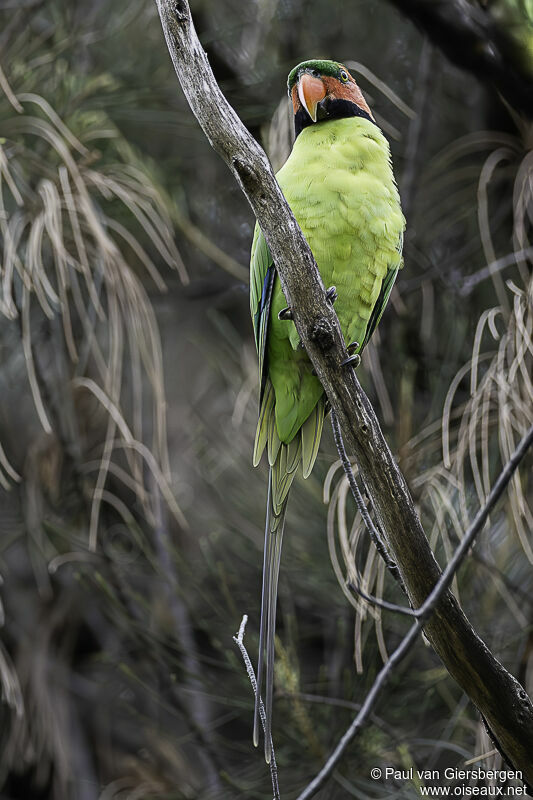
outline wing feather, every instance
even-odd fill
[[[267,386],[266,344],[275,273],[275,268],[265,239],[258,225],[256,223],[252,246],[250,268],[251,272],[250,279],[250,309],[253,322],[255,339],[258,355],[260,382],[260,405]]]
[[[259,418],[257,424],[255,441],[254,445],[253,462],[254,467],[258,465],[267,442],[270,419],[273,415],[273,411],[275,399],[273,386],[270,381],[267,381],[265,391],[261,401]]]
[[[318,401],[313,410],[301,428],[302,456],[302,465],[303,477],[307,478],[311,472],[317,456],[321,437],[324,420],[325,406],[325,400],[323,395]]]
[[[364,339],[359,350],[360,353],[368,342],[377,326],[382,316],[388,301],[397,275],[399,270],[403,264],[401,257],[403,246],[403,231],[399,238],[397,249],[399,256],[398,262],[394,266],[389,268],[383,280],[379,295],[373,308],[366,328]]]

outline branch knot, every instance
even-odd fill
[[[181,25],[186,25],[189,21],[189,15],[188,4],[182,0],[174,0],[174,12],[176,21]]]
[[[333,347],[335,340],[333,329],[329,320],[325,317],[320,317],[312,323],[309,328],[308,334],[311,341],[317,344],[320,349],[325,352]]]
[[[256,189],[258,182],[258,176],[254,169],[252,168],[246,163],[238,158],[232,158],[232,164],[245,190],[252,192]]]

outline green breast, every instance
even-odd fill
[[[278,173],[277,178],[311,248],[325,285],[337,286],[338,298],[335,306],[346,342],[363,342],[367,325],[387,271],[401,266],[401,256],[397,248],[405,223],[391,166],[388,143],[378,127],[367,120],[356,117],[314,124],[304,129],[298,137],[288,160]],[[322,391],[318,380],[310,381],[300,351],[296,351],[298,337],[293,323],[278,321],[277,314],[286,302],[276,278],[271,313],[268,349],[269,371],[276,393],[276,414],[279,434],[282,441],[289,441],[311,411]]]

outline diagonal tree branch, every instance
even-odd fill
[[[195,31],[186,0],[156,0],[167,44],[179,79],[193,112],[213,147],[223,158],[234,175],[259,221],[277,268],[285,295],[292,309],[297,330],[342,428],[347,446],[357,458],[381,528],[396,562],[413,608],[421,606],[436,584],[441,573],[428,543],[405,481],[384,439],[374,412],[353,371],[340,366],[347,355],[336,315],[325,297],[325,290],[310,250],[274,178],[268,159],[220,92]],[[438,601],[433,615],[425,627],[426,636],[450,673],[474,702],[487,722],[500,749],[515,769],[522,770],[524,778],[533,785],[533,706],[524,689],[493,655],[475,632],[449,589]]]
[[[390,678],[395,668],[407,654],[415,643],[426,622],[434,611],[441,595],[450,585],[455,575],[477,535],[482,529],[491,511],[507,486],[518,465],[533,442],[533,424],[522,439],[496,481],[484,505],[479,511],[431,593],[422,605],[413,613],[418,621],[409,630],[378,674],[358,713],[328,759],[324,766],[317,775],[300,794],[296,800],[309,800],[325,783],[340,760],[346,748],[361,729],[371,714],[382,690]]]

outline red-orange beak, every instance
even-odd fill
[[[317,120],[317,104],[326,97],[326,89],[323,82],[320,78],[316,78],[305,72],[300,79],[298,85],[298,96],[302,105],[314,122]]]

